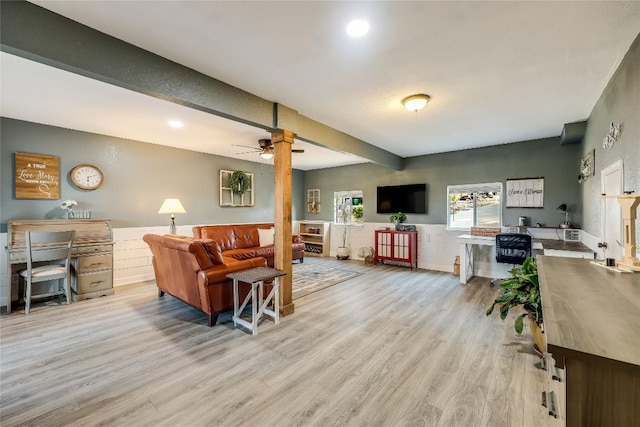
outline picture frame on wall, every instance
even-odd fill
[[[540,177],[536,178],[508,179],[506,181],[506,208],[543,208],[544,196],[544,178]]]
[[[60,198],[60,158],[57,156],[29,153],[15,152],[14,164],[15,194],[16,199],[50,199],[52,200]]]
[[[581,159],[580,164],[580,172],[578,178],[578,182],[582,183],[590,178],[595,175],[595,151],[596,150],[592,149],[585,154]]]

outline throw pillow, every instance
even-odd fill
[[[275,232],[274,228],[264,229],[262,229],[258,228],[260,246],[262,247],[267,246],[273,245],[274,243],[274,232]]]

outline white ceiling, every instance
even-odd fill
[[[385,1],[372,2],[176,1],[32,1],[48,9],[266,99],[286,105],[311,118],[404,157],[534,139],[560,135],[564,123],[585,120],[640,29],[640,2],[593,2],[419,2]],[[269,135],[264,131],[4,54],[1,56],[2,99],[0,113],[4,116],[256,161],[262,160],[255,154],[234,155],[243,150],[230,144],[251,145]],[[308,151],[294,156],[294,168],[307,169],[362,162],[360,158],[327,150],[300,141],[294,146]],[[404,109],[399,100],[414,93],[428,93],[433,100],[417,115]],[[347,22],[357,17],[369,20],[372,31],[362,39],[351,39],[344,33]],[[180,131],[169,130],[163,125],[170,116],[182,119],[186,126]]]

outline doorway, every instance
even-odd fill
[[[602,222],[601,229],[603,233],[603,240],[608,245],[604,251],[604,258],[614,258],[619,261],[622,257],[623,243],[622,234],[621,213],[620,206],[617,199],[613,198],[603,198],[601,220]],[[609,196],[622,194],[624,174],[623,173],[623,163],[622,159],[601,170],[601,193]]]

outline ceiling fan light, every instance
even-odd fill
[[[264,150],[260,153],[260,157],[267,160],[272,159],[274,155],[272,151],[270,150]]]
[[[418,94],[412,95],[407,97],[402,100],[402,104],[410,111],[416,112],[422,109],[430,100],[430,96],[425,94]]]

